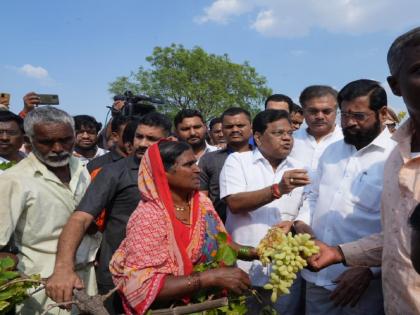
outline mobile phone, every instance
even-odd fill
[[[39,105],[59,105],[59,100],[58,95],[54,94],[37,94],[39,97],[40,101]]]
[[[0,104],[2,104],[8,106],[9,106],[10,102],[10,95],[9,93],[5,93],[1,92],[0,95]]]

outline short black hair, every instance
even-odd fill
[[[132,116],[127,116],[119,114],[116,115],[116,116],[112,118],[111,125],[111,131],[114,132],[118,132],[121,126],[125,125],[130,122],[133,118]]]
[[[165,136],[169,136],[171,132],[172,126],[170,119],[165,115],[161,113],[157,112],[151,112],[142,116],[141,116],[139,125],[140,124],[152,127],[158,127],[164,130],[165,134]]]
[[[289,108],[289,112],[293,111],[292,110],[293,102],[291,98],[286,95],[282,94],[273,94],[266,99],[265,104],[265,109],[267,109],[267,105],[269,101],[280,102],[285,102],[287,103]]]
[[[134,138],[137,128],[140,123],[140,118],[138,117],[132,117],[132,118],[128,123],[124,129],[122,137],[123,143],[127,143],[128,142],[132,144],[134,140]]]
[[[169,119],[164,115],[160,113],[156,112],[152,112],[142,116],[132,116],[130,120],[124,130],[122,139],[124,144],[128,142],[133,143],[136,131],[139,125],[144,125],[152,127],[156,127],[161,128],[164,132],[166,137],[170,136],[172,124]]]
[[[267,128],[267,124],[270,123],[277,121],[281,119],[285,119],[290,123],[289,113],[288,112],[284,110],[280,110],[268,109],[257,114],[253,120],[252,127],[253,125],[253,133],[259,132],[259,133],[263,134]]]
[[[211,130],[215,124],[222,123],[222,119],[220,117],[216,117],[212,119],[211,118],[209,125],[209,129]]]
[[[75,131],[77,132],[83,127],[90,128],[94,128],[98,134],[102,127],[102,123],[95,121],[97,120],[93,117],[88,115],[77,115],[72,118],[74,118],[75,126]]]
[[[342,88],[338,94],[337,100],[339,105],[340,109],[343,101],[351,101],[359,97],[364,96],[369,96],[369,108],[375,112],[381,109],[382,107],[387,106],[387,95],[385,89],[381,86],[379,82],[373,80],[365,79],[359,79],[361,80],[356,80],[349,83]]]
[[[173,165],[174,165],[176,160],[181,154],[190,149],[191,149],[191,147],[188,143],[180,141],[181,142],[175,141],[163,141],[158,144],[158,145],[162,161],[165,171],[169,171]]]
[[[299,98],[299,102],[304,109],[305,106],[307,101],[308,101],[314,98],[318,98],[330,95],[335,99],[337,98],[337,91],[331,87],[330,86],[322,85],[313,85],[306,87],[301,93]]]
[[[23,134],[25,133],[23,125],[23,119],[19,116],[10,111],[6,110],[2,110],[1,112],[0,110],[0,122],[6,122],[15,121]]]
[[[236,115],[243,114],[247,117],[250,122],[251,122],[251,114],[246,110],[242,108],[238,107],[231,107],[224,111],[221,116],[221,121],[223,121],[224,117],[227,116],[232,116]]]
[[[295,103],[293,103],[293,107],[291,112],[289,113],[298,113],[302,115],[303,115],[303,111],[302,107]]]
[[[203,123],[205,123],[204,119],[202,115],[198,110],[192,109],[183,109],[179,111],[174,118],[174,126],[176,129],[178,125],[186,118],[199,117]]]

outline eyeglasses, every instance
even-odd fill
[[[20,134],[20,131],[15,130],[11,130],[3,129],[5,130],[0,129],[0,135],[4,133],[5,134],[8,136],[16,136]]]
[[[341,114],[341,118],[346,120],[351,119],[353,119],[360,122],[366,120],[369,116],[373,114],[374,113],[370,113],[354,112],[356,113],[344,112],[342,110]]]

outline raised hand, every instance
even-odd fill
[[[310,184],[310,180],[307,171],[304,169],[292,169],[294,170],[285,171],[279,185],[280,192],[283,194],[287,194],[297,187],[306,186],[304,185]]]
[[[308,258],[307,262],[308,260],[309,269],[313,271],[318,271],[333,264],[344,262],[344,258],[342,252],[336,247],[330,246],[318,240],[315,240],[315,244],[320,247],[320,252]]]

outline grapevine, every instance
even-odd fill
[[[27,289],[34,288],[41,284],[41,279],[39,275],[33,275],[29,277],[23,277],[17,272],[13,270],[15,263],[10,257],[5,257],[7,258],[0,259],[0,314],[4,314],[12,309],[16,305],[22,303],[28,295]]]
[[[289,289],[296,278],[297,272],[307,266],[306,258],[307,258],[319,252],[319,248],[311,238],[310,234],[298,234],[293,236],[290,232],[286,235],[280,227],[272,227],[261,241],[257,248],[260,260],[264,266],[270,264],[271,269],[269,282],[264,285],[264,289],[272,290],[271,300],[274,304],[280,295],[290,293]]]

